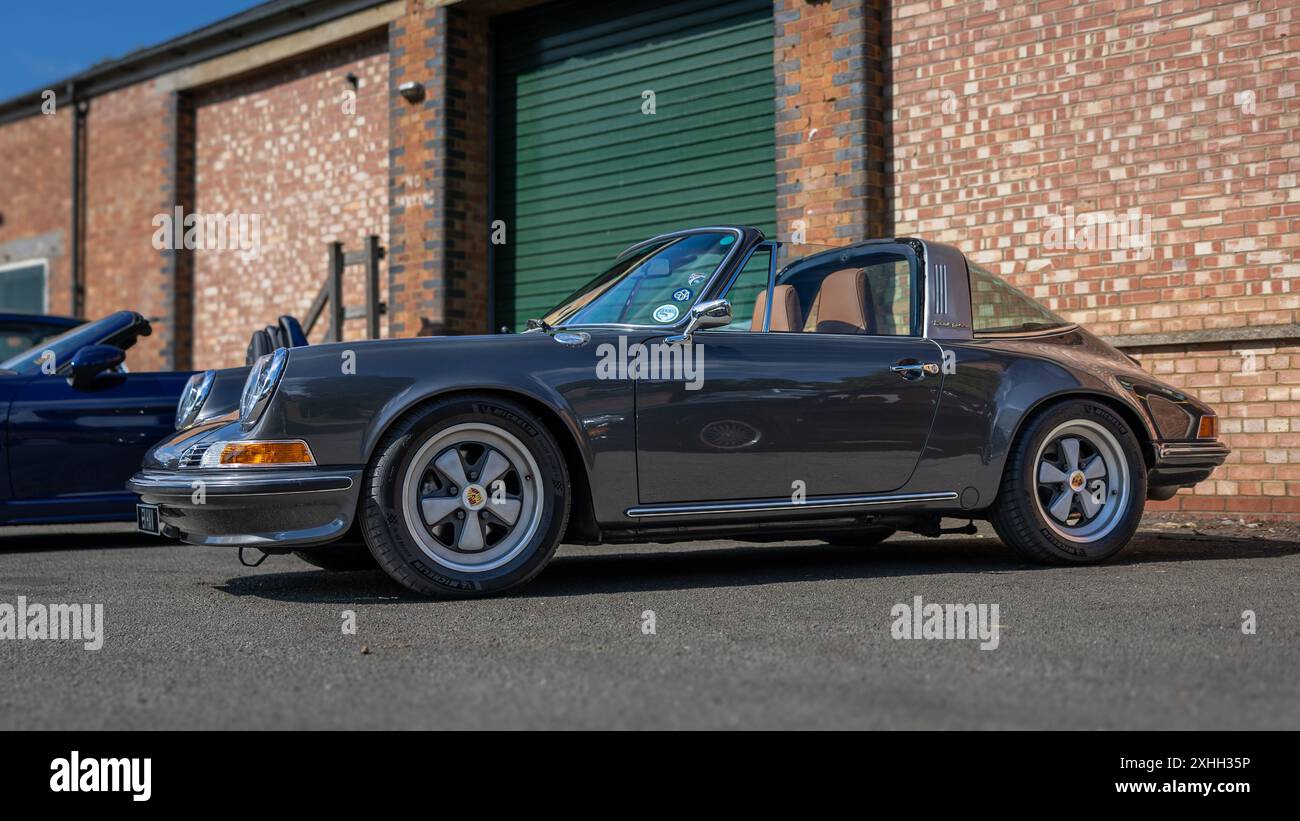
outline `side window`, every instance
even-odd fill
[[[912,333],[914,314],[914,260],[905,254],[889,251],[866,253],[825,253],[791,264],[777,278],[778,302],[783,291],[789,300],[787,327],[772,329],[791,332],[888,336],[905,336]]]
[[[732,323],[716,330],[732,332],[762,332],[766,300],[758,298],[767,290],[771,257],[771,250],[767,247],[759,247],[752,254],[724,296],[732,305]]]
[[[911,326],[911,311],[912,301],[910,264],[903,258],[891,258],[864,267],[866,274],[866,283],[870,293],[870,302],[876,335],[909,335]]]

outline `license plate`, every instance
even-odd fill
[[[157,505],[137,504],[136,508],[137,516],[137,527],[139,531],[155,535],[160,535],[160,529],[159,510]]]

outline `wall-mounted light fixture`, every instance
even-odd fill
[[[421,83],[414,81],[409,81],[399,85],[398,90],[402,97],[411,103],[418,103],[424,100],[425,96],[425,91],[424,87]]]

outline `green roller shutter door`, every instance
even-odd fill
[[[771,235],[775,228],[775,140],[772,0],[636,2],[559,2],[500,17],[494,24],[495,75],[494,176],[493,218],[505,221],[508,242],[494,247],[495,325],[520,329],[527,318],[540,316],[607,267],[620,250],[655,233],[693,226],[724,223],[753,225]],[[654,92],[655,114],[643,114],[644,91]]]

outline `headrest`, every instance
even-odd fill
[[[259,330],[254,332],[247,349],[246,360],[246,364],[252,365],[260,356],[271,353],[275,350],[275,346],[266,330]]]
[[[846,269],[830,274],[821,282],[818,299],[819,305],[816,332],[847,334],[874,333],[870,296],[866,281],[866,271],[862,269]]]
[[[278,323],[284,347],[300,347],[308,345],[308,340],[299,320],[289,315],[284,315],[278,318]]]
[[[776,285],[773,291],[774,297],[769,329],[773,332],[797,332],[802,331],[803,322],[797,293],[791,285]],[[756,299],[753,317],[751,323],[751,332],[757,332],[762,330],[767,301],[767,293],[765,289]]]

